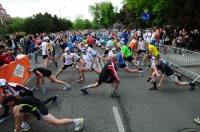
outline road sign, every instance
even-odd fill
[[[150,14],[148,13],[142,13],[142,20],[145,21],[150,20]]]

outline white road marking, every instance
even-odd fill
[[[113,112],[115,117],[118,128],[119,132],[125,132],[125,130],[120,116],[118,111],[117,107],[111,107],[113,108]]]

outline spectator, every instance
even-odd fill
[[[3,55],[3,54],[5,47],[4,45],[0,45],[0,66],[3,66],[5,64],[9,64],[12,60],[12,56],[11,56],[7,53]]]
[[[16,40],[15,40],[13,35],[10,35],[10,39],[7,41],[8,45],[8,47],[10,47],[14,49],[14,55],[17,56],[18,48]]]
[[[198,40],[198,36],[197,31],[199,30],[194,30],[194,31],[191,35],[190,42],[188,47],[188,51],[189,50],[193,51],[195,48],[195,46]]]
[[[176,53],[177,49],[179,50],[179,54],[183,54],[181,53],[181,49],[183,44],[183,38],[182,31],[179,31],[179,33],[176,38],[176,47],[174,53]]]

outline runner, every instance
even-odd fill
[[[194,89],[196,85],[195,83],[191,82],[192,83],[186,82],[180,82],[177,77],[169,66],[163,61],[158,58],[160,57],[156,57],[155,60],[156,69],[155,70],[152,74],[152,78],[153,84],[154,86],[148,90],[156,90],[160,88],[166,77],[166,76],[173,82],[179,86],[186,86],[190,85],[191,86],[190,90],[194,90]],[[158,77],[161,76],[161,79],[159,83],[158,84],[157,86],[156,83],[156,77]],[[156,70],[160,70],[161,71],[161,75],[158,71]]]
[[[64,82],[55,78],[52,74],[51,70],[45,68],[39,67],[38,68],[32,69],[33,68],[28,68],[28,70],[26,70],[30,73],[28,74],[32,74],[34,71],[35,76],[36,74],[35,86],[32,88],[31,89],[32,91],[37,90],[40,88],[39,84],[39,80],[41,77],[43,85],[44,83],[44,77],[47,77],[52,82],[64,85],[65,87],[62,89],[66,90],[70,89],[71,85]]]
[[[148,49],[147,54],[151,55],[152,56],[156,57],[160,57],[160,53],[159,52],[155,46],[145,41],[144,40],[145,47]],[[148,52],[149,52],[150,53],[148,53]]]
[[[44,37],[44,42],[42,42],[41,46],[40,46],[42,50],[42,56],[44,60],[44,68],[47,68],[49,59],[48,56],[48,51],[49,53],[48,48],[48,44],[49,38],[48,37]]]
[[[137,67],[140,72],[143,73],[143,71],[142,70],[136,62],[135,59],[134,61],[131,53],[127,46],[122,42],[120,43],[122,56],[123,59],[128,61],[128,62],[132,64],[136,67]]]
[[[115,53],[117,54],[118,64],[119,67],[124,69],[126,72],[135,73],[139,73],[139,76],[142,76],[142,72],[138,70],[133,70],[128,67],[124,61],[122,57],[122,55],[120,49],[121,48],[115,48]]]
[[[70,48],[68,47],[65,48],[65,53],[62,55],[60,60],[61,62],[61,67],[58,71],[55,76],[57,78],[66,68],[71,67],[77,70],[80,76],[82,75],[80,68],[79,68],[77,64],[76,66],[76,56],[75,58],[74,53],[70,53]]]
[[[79,82],[83,82],[84,80],[84,71],[88,71],[92,72],[93,71],[97,73],[98,74],[100,74],[100,70],[97,68],[95,62],[94,64],[94,60],[91,54],[87,53],[85,48],[82,48],[82,57],[86,65],[85,66],[81,68],[82,76],[83,77],[79,80],[76,81]]]
[[[136,61],[138,57],[142,52],[146,54],[146,48],[144,43],[141,37],[140,36],[138,43],[138,50],[136,54]],[[144,57],[141,64],[143,66],[144,65],[145,57],[144,55]]]
[[[19,84],[15,83],[9,83],[4,79],[0,79],[0,88],[3,89],[2,96],[3,97],[1,101],[2,102],[5,98],[7,94],[12,95],[16,97],[16,99],[20,99],[21,97],[28,96],[34,97],[34,95],[32,91],[28,88]],[[4,109],[4,113],[0,118],[0,123],[10,118],[12,116],[9,113],[9,106],[5,105],[4,107],[5,111]],[[52,104],[56,103],[56,102],[59,97],[57,94],[56,96],[54,96],[43,101],[43,102],[45,105],[51,101],[52,101]],[[30,127],[29,126],[25,126],[23,125],[25,121],[23,122],[22,123],[22,128],[21,132],[23,129],[23,131],[27,130],[26,131],[30,129]]]
[[[106,63],[103,68],[100,74],[99,75],[99,79],[96,83],[92,84],[89,85],[82,88],[81,87],[81,92],[85,93],[83,94],[88,94],[87,89],[96,88],[103,82],[110,83],[114,83],[114,88],[111,94],[111,97],[119,98],[120,96],[116,91],[118,88],[120,81],[118,77],[117,78],[117,74],[115,68],[115,64],[117,61],[117,55],[115,54],[114,53],[111,57],[111,58],[110,62]]]
[[[63,118],[65,119],[58,119],[56,118],[48,112],[48,110],[43,103],[39,99],[32,97],[29,96],[23,97],[18,100],[13,96],[12,95],[7,97],[6,97],[3,102],[3,104],[7,105],[10,107],[15,107],[13,108],[13,112],[15,119],[15,132],[20,132],[20,128],[21,120],[25,120],[21,118],[27,118],[25,117],[20,116],[22,112],[27,113],[31,113],[39,120],[41,120],[41,118],[47,122],[51,124],[56,126],[67,125],[73,123],[74,123],[76,127],[75,128],[74,130],[76,131],[80,131],[82,129],[83,123],[83,118],[73,119]]]
[[[97,52],[92,48],[87,45],[89,44],[86,44],[85,47],[88,53],[89,53],[93,56],[91,57],[97,57],[99,59],[99,63],[102,58],[99,54],[98,52]]]

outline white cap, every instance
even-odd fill
[[[81,51],[86,51],[86,49],[84,48],[82,48]]]
[[[49,39],[48,37],[44,37],[44,41],[46,40],[50,40]]]
[[[69,51],[70,50],[68,46],[67,48],[66,46],[65,51]]]
[[[86,49],[88,46],[88,44],[85,44]]]
[[[4,86],[6,84],[6,80],[4,79],[0,79],[0,87]]]

